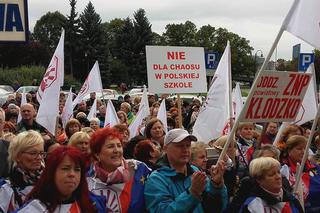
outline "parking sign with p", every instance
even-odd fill
[[[310,64],[314,62],[314,53],[300,53],[299,58],[299,72],[305,72],[308,68]]]

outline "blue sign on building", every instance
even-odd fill
[[[300,53],[299,58],[299,65],[298,70],[302,72],[306,71],[308,68],[310,64],[314,62],[314,53]]]
[[[205,61],[206,69],[210,69],[215,70],[217,67],[219,63],[220,57],[219,53],[215,52],[212,52],[209,51],[205,52]]]

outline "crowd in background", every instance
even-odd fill
[[[150,115],[145,121],[137,136],[130,138],[129,126],[134,120],[138,111],[141,98],[136,96],[133,101],[129,95],[124,96],[124,100],[118,100],[115,106],[120,123],[112,127],[104,127],[106,106],[102,100],[97,101],[97,116],[89,120],[87,116],[96,97],[94,93],[90,94],[90,99],[81,101],[74,111],[73,117],[64,126],[60,118],[55,137],[34,120],[39,106],[34,93],[27,95],[27,104],[21,105],[21,94],[10,95],[0,110],[0,212],[217,212],[320,212],[320,139],[317,133],[313,139],[301,180],[301,193],[294,192],[293,187],[296,182],[297,165],[301,162],[310,132],[310,126],[289,125],[282,131],[280,140],[274,143],[280,124],[272,122],[258,124],[247,122],[239,124],[235,138],[227,149],[227,154],[220,162],[208,155],[213,149],[218,155],[226,143],[227,135],[206,143],[199,141],[192,133],[192,128],[197,118],[202,100],[195,98],[190,102],[182,101],[182,121],[179,121],[177,100],[149,94]],[[165,100],[167,113],[167,131],[161,122],[157,117],[161,99]],[[59,106],[61,114],[67,97],[61,92]]]

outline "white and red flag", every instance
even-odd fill
[[[230,89],[231,63],[231,53],[229,41],[226,47],[213,78],[213,82],[208,92],[207,98],[205,103],[201,108],[197,119],[193,128],[193,133],[199,140],[207,143],[211,140],[220,137],[223,133],[224,129],[229,125],[230,115],[230,99],[231,93]]]
[[[57,72],[59,72],[59,78],[58,78],[60,87],[61,86],[63,86],[64,82],[64,42],[65,32],[63,28],[62,31],[60,39],[56,49],[48,67],[41,82],[36,95],[36,96],[39,103],[40,105],[44,94],[44,92],[52,83],[56,81],[57,77]]]
[[[73,102],[73,106],[75,107],[76,105],[82,101],[85,96],[93,92],[102,92],[103,89],[102,84],[99,66],[98,63],[98,61],[96,61],[90,72],[80,90],[78,94],[78,95]]]
[[[44,127],[53,135],[55,135],[56,120],[59,113],[59,105],[60,87],[62,82],[63,84],[64,66],[64,31],[63,29],[60,40],[46,72],[39,88],[37,94],[40,98],[40,102],[38,98],[40,105],[37,115],[36,121]]]

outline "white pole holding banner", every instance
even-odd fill
[[[263,70],[265,70],[266,66],[270,59],[284,31],[284,26],[282,25],[272,46],[261,67],[253,83],[252,88],[256,87],[258,82],[257,79],[259,79],[262,74]],[[226,143],[221,153],[217,162],[221,161],[224,157],[230,144],[232,140],[236,130],[242,118],[245,111],[244,109],[248,107],[249,102],[247,101],[246,101],[242,110],[241,111],[239,116],[231,130],[232,131],[228,134],[228,138]],[[299,0],[295,0],[295,1],[291,7],[284,21],[284,23],[288,22],[291,18],[293,12]],[[248,99],[250,99],[253,95],[252,89],[251,89],[248,95]]]
[[[308,157],[309,150],[314,134],[316,127],[317,126],[320,114],[319,106],[318,109],[317,114],[313,122],[312,129],[311,127],[311,132],[308,139],[307,145],[306,145],[304,154],[301,162],[300,167],[296,176],[297,177],[296,180],[293,190],[293,192],[297,192],[299,184],[302,174],[306,161]]]
[[[242,118],[245,111],[244,109],[248,107],[246,106],[250,103],[247,101],[246,101],[239,115],[238,119],[236,119],[236,120],[229,134],[228,133],[228,138],[226,143],[219,157],[218,161],[222,160],[224,157],[231,142],[237,128]],[[254,88],[256,87],[258,83],[257,79],[259,79],[261,75],[263,70],[266,68],[267,64],[271,57],[282,35],[284,31],[282,28],[281,28],[273,44],[258,73],[253,83],[252,88]],[[250,99],[250,98],[253,94],[252,92],[253,90],[251,89],[248,95],[248,98],[246,99]]]
[[[230,50],[230,54],[228,54],[228,60],[230,63],[228,63],[228,73],[229,89],[229,113],[230,125],[230,129],[232,128],[233,124],[233,109],[232,104],[233,106],[232,97],[232,82],[231,65],[231,52]],[[227,42],[227,46],[230,46],[230,42],[228,40]],[[231,47],[229,48],[231,49]]]

